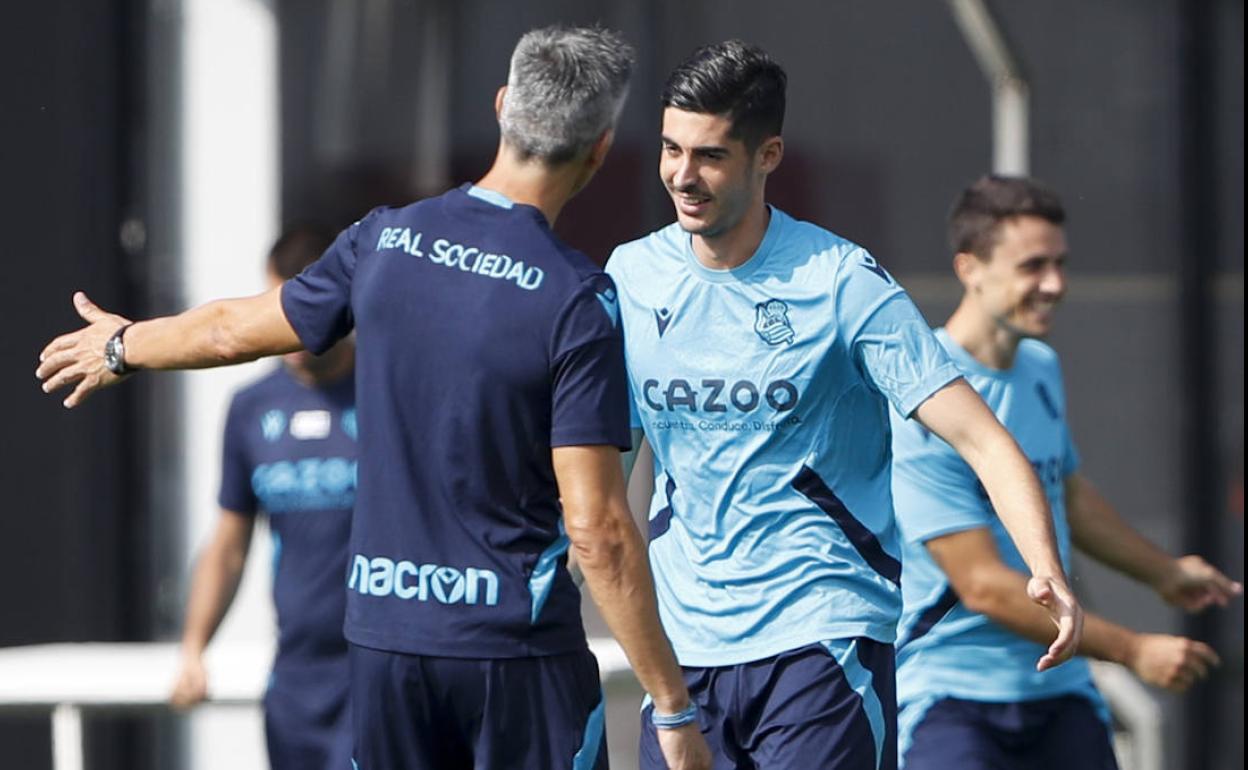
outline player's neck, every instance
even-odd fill
[[[691,239],[694,253],[699,262],[708,268],[722,270],[738,268],[753,257],[764,239],[770,220],[771,212],[760,197],[747,211],[740,221],[730,229],[714,236],[708,237],[696,234]]]
[[[508,148],[500,146],[495,162],[484,176],[476,182],[476,186],[502,194],[515,203],[533,206],[543,213],[550,227],[554,224],[563,207],[584,185],[587,180],[585,171],[576,161],[550,166],[538,160],[521,160]]]
[[[990,368],[1003,371],[1012,368],[1021,339],[1018,334],[1000,324],[996,320],[973,305],[968,299],[964,298],[962,302],[945,324],[945,330],[950,339],[965,350],[980,363]]]

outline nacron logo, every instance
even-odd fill
[[[655,411],[672,411],[683,408],[691,412],[726,413],[732,408],[740,412],[754,412],[763,402],[777,412],[786,412],[796,407],[799,397],[797,386],[787,379],[779,379],[763,384],[756,384],[748,380],[741,380],[731,383],[724,379],[714,378],[701,379],[699,388],[684,378],[675,378],[664,384],[656,379],[645,380],[642,386],[642,396],[648,406]]]
[[[498,576],[491,570],[472,567],[461,569],[433,564],[418,565],[408,560],[395,561],[385,557],[371,557],[357,553],[353,558],[348,587],[366,595],[379,596],[394,596],[398,598],[426,602],[431,598],[443,604],[463,603],[470,605],[483,604],[494,607],[498,602]]]

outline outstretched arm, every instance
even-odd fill
[[[281,286],[249,298],[214,301],[177,315],[134,323],[124,334],[125,364],[134,369],[193,369],[229,365],[302,349],[302,344],[285,316],[281,304]],[[43,349],[36,373],[48,393],[70,386],[75,387],[63,403],[68,409],[78,406],[95,391],[117,383],[121,378],[106,367],[104,359],[105,344],[118,329],[130,322],[124,317],[103,311],[79,291],[73,298],[75,308],[87,325],[79,330],[58,337]]]
[[[207,679],[203,659],[204,652],[233,601],[243,572],[254,525],[254,518],[222,508],[213,538],[198,557],[189,594],[181,645],[181,662],[170,699],[173,706],[185,709],[205,699],[207,692]]]
[[[1212,605],[1225,606],[1244,590],[1241,584],[1231,580],[1199,556],[1189,555],[1174,559],[1131,527],[1086,477],[1077,473],[1066,477],[1067,515],[1074,544],[1081,550],[1102,563],[1153,588],[1169,603],[1190,612],[1197,612]]]
[[[628,509],[618,449],[605,446],[568,446],[552,449],[552,458],[563,506],[564,525],[596,606],[626,654],[641,685],[650,695],[659,714],[678,714],[690,705],[689,695],[672,649],[661,627],[645,547]],[[660,746],[671,768],[710,768],[710,754],[696,722],[678,728],[658,730]]]
[[[1056,631],[1043,610],[1022,597],[1027,578],[1009,567],[1001,560],[991,533],[986,528],[976,528],[933,538],[924,543],[934,560],[948,578],[963,605],[972,611],[982,614],[1019,635],[1043,645],[1052,644]],[[1213,649],[1203,643],[1179,636],[1138,633],[1088,612],[1078,650],[1081,655],[1124,665],[1146,683],[1180,692],[1206,677],[1221,662]]]
[[[1031,601],[1045,608],[1058,630],[1056,637],[1036,667],[1042,671],[1068,660],[1077,649],[1083,624],[1082,610],[1070,589],[1061,563],[1049,507],[1033,470],[1017,444],[967,382],[959,377],[918,406],[915,416],[928,428],[949,443],[974,471],[983,485],[995,509],[1032,573],[1025,590]]]

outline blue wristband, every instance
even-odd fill
[[[697,718],[697,706],[691,701],[689,705],[681,711],[674,714],[664,715],[659,714],[657,709],[653,709],[651,719],[653,726],[659,729],[675,729],[695,722]]]

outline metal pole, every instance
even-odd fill
[[[80,708],[74,704],[63,703],[57,705],[52,712],[53,752],[54,770],[84,770],[83,754],[82,715]]]
[[[993,169],[995,173],[1021,176],[1029,174],[1029,89],[1024,75],[999,26],[982,0],[947,0],[954,19],[990,85],[992,94],[993,146]]]

